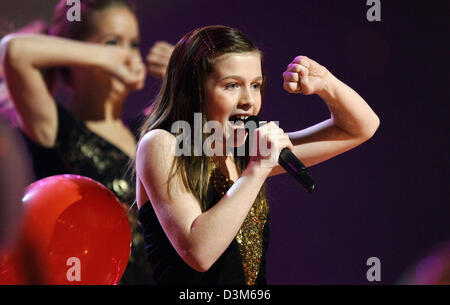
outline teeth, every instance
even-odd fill
[[[249,117],[247,116],[237,116],[235,117],[239,120],[245,120]]]
[[[234,124],[235,124],[239,121],[241,121],[245,123],[246,119],[250,116],[242,116],[238,115],[234,115],[230,117],[229,120],[231,122]]]

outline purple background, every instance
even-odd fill
[[[310,172],[316,182],[316,191],[310,196],[286,174],[269,179],[271,198],[271,241],[267,258],[269,284],[368,284],[366,260],[373,256],[381,258],[381,284],[402,283],[402,277],[436,246],[450,240],[450,214],[448,184],[448,120],[449,114],[448,65],[449,1],[382,1],[382,22],[368,22],[366,0],[327,1],[307,0],[278,1],[232,0],[228,1],[194,0],[138,0],[142,37],[142,53],[146,53],[156,40],[166,40],[174,44],[189,30],[203,25],[222,24],[238,28],[248,35],[264,52],[269,81],[261,116],[269,120],[278,120],[285,131],[298,130],[327,119],[329,114],[325,104],[316,96],[290,95],[283,90],[281,75],[288,63],[297,55],[306,55],[319,62],[364,97],[381,119],[381,126],[373,138],[351,151],[311,168]],[[33,17],[49,18],[55,1],[17,1],[5,7],[6,1],[0,5],[0,18],[5,14],[19,25]],[[125,117],[129,119],[153,99],[161,83],[150,77],[146,89],[132,95],[127,102]]]

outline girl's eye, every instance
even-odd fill
[[[232,90],[238,88],[238,84],[234,83],[230,83],[232,84],[228,84],[224,87],[228,90]]]
[[[140,45],[140,43],[138,42],[132,42],[131,44],[131,48],[135,49],[139,49]]]
[[[257,90],[261,89],[261,84],[260,83],[256,83],[252,85],[252,88]]]
[[[107,45],[118,45],[118,44],[117,40],[109,40],[104,43]]]

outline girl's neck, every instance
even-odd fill
[[[75,94],[69,104],[69,110],[73,113],[79,118],[83,121],[101,121],[114,122],[122,120],[122,115],[124,99],[109,95],[100,95],[95,93],[93,94],[83,95],[79,95]]]

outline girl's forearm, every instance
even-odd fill
[[[353,136],[360,137],[371,137],[379,126],[379,118],[361,96],[351,88],[328,72],[324,88],[318,94],[326,103],[331,113],[334,124],[344,131]]]
[[[202,268],[200,269],[206,270],[215,262],[226,249],[236,235],[255,200],[258,193],[269,173],[271,169],[254,166],[249,166],[218,203],[212,208],[198,216],[192,224],[190,240],[192,254],[196,257],[196,261],[201,262]]]

